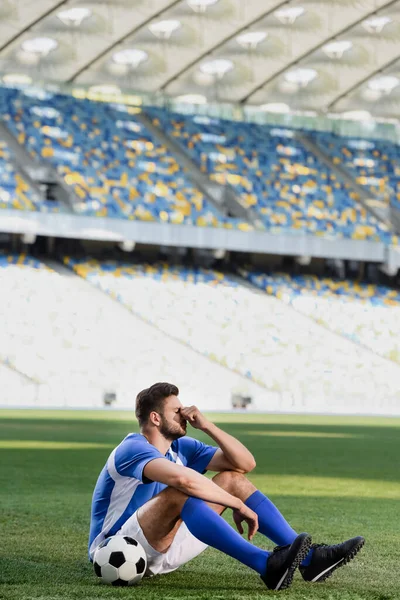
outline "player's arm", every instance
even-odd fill
[[[258,522],[257,515],[250,509],[239,499],[233,496],[218,486],[213,481],[202,475],[192,469],[174,463],[164,458],[157,458],[147,463],[144,468],[143,473],[146,478],[152,481],[156,481],[162,483],[179,490],[189,496],[193,496],[209,502],[221,505],[230,508],[234,509],[234,519],[240,531],[239,523],[244,520],[249,526],[248,536],[251,540],[258,528]]]
[[[181,409],[180,413],[194,428],[199,429],[207,434],[220,446],[207,466],[207,470],[213,471],[234,470],[242,473],[246,473],[251,471],[255,468],[256,464],[254,457],[250,451],[238,440],[209,421],[204,416],[195,406]]]

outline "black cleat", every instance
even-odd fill
[[[314,544],[310,547],[314,550],[310,564],[307,567],[301,566],[299,568],[304,580],[312,582],[323,582],[337,569],[352,560],[363,546],[365,542],[364,538],[360,536],[336,545]]]
[[[311,546],[311,537],[306,533],[302,533],[295,538],[291,545],[281,546],[274,547],[273,553],[268,557],[267,564],[266,574],[260,577],[269,589],[276,590],[286,589],[291,585],[294,575],[296,569],[307,555]]]

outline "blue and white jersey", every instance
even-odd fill
[[[148,462],[157,458],[163,458],[175,463],[192,469],[203,474],[216,451],[217,447],[207,445],[195,439],[185,436],[173,442],[165,456],[151,444],[147,440],[142,434],[131,433],[113,450],[100,474],[95,487],[92,500],[91,520],[89,540],[89,557],[92,558],[95,549],[102,540],[117,533],[125,522],[134,514],[136,510],[168,486],[148,480],[143,474],[144,468]]]

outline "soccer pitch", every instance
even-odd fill
[[[271,415],[211,414],[210,419],[245,443],[256,457],[257,467],[249,477],[257,487],[274,501],[295,529],[311,533],[315,542],[336,543],[356,535],[364,535],[367,543],[357,558],[322,584],[306,584],[298,572],[291,589],[279,593],[269,592],[255,572],[211,548],[174,573],[145,580],[136,588],[113,588],[100,584],[86,558],[91,496],[98,475],[113,447],[130,431],[137,431],[137,425],[131,413],[91,411],[33,411],[1,410],[0,415],[0,497],[1,503],[0,598],[14,600],[85,599],[89,600],[126,598],[174,600],[188,599],[233,600],[279,596],[291,600],[387,600],[400,598],[400,419]],[[272,550],[273,544],[258,533],[254,541],[258,545]],[[206,442],[208,437],[189,428],[187,433]]]

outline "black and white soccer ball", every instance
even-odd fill
[[[97,576],[101,578],[104,582],[117,586],[125,586],[137,584],[143,577],[145,573],[147,565],[147,558],[143,548],[135,539],[127,536],[117,535],[106,539],[99,545],[94,554],[93,561],[94,569]]]

